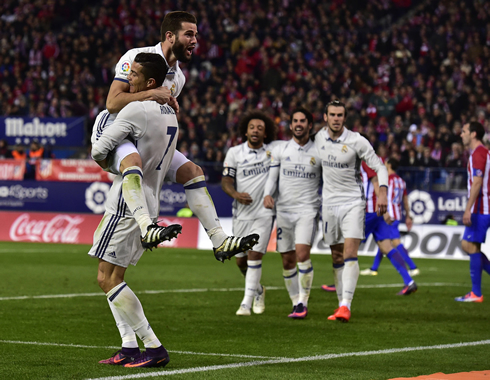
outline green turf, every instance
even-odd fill
[[[210,251],[159,249],[145,254],[138,266],[129,268],[125,279],[139,297],[153,329],[170,352],[171,362],[163,371],[177,371],[193,368],[255,362],[249,367],[209,369],[203,372],[172,374],[174,379],[383,379],[412,376],[442,372],[449,373],[490,369],[490,344],[475,346],[374,354],[282,363],[259,364],[264,361],[280,358],[302,358],[315,356],[472,342],[490,339],[490,299],[481,304],[456,303],[452,299],[470,290],[468,261],[417,260],[422,274],[414,279],[420,284],[418,293],[404,297],[396,296],[402,281],[385,258],[376,277],[360,277],[353,305],[353,318],[346,324],[326,320],[337,306],[336,294],[323,292],[320,288],[321,283],[332,283],[330,256],[313,255],[315,276],[307,320],[292,320],[286,317],[292,308],[285,289],[267,290],[265,314],[239,318],[235,314],[243,295],[243,278],[233,262],[218,263]],[[129,369],[97,364],[98,360],[109,357],[120,343],[119,335],[105,298],[96,283],[97,262],[87,256],[88,246],[21,243],[0,243],[0,297],[95,293],[101,295],[64,298],[0,299],[0,379],[80,379],[152,373],[160,369]],[[267,287],[283,287],[281,261],[278,254],[268,254],[264,260],[262,282]],[[149,290],[162,291],[173,289],[230,289],[225,291],[142,293]],[[89,348],[12,343],[8,341],[66,344],[94,346]],[[361,257],[360,269],[367,268],[373,259]],[[371,288],[362,287],[377,284],[400,284],[395,287]],[[490,277],[483,273],[483,289],[490,289]],[[226,354],[259,356],[264,358],[237,357]],[[199,355],[195,353],[214,353],[223,355]],[[435,283],[445,283],[445,286],[429,286]]]

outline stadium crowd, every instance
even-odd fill
[[[85,116],[90,131],[97,114],[105,107],[105,99],[114,75],[114,66],[122,54],[129,48],[154,45],[159,41],[161,21],[166,11],[181,9],[194,13],[198,20],[198,46],[190,63],[181,66],[187,78],[186,90],[180,97],[180,123],[179,150],[193,161],[218,170],[209,170],[210,182],[218,181],[222,161],[228,149],[242,141],[237,134],[237,122],[244,111],[259,108],[274,117],[280,139],[288,139],[289,111],[302,104],[314,114],[316,131],[323,126],[323,109],[327,101],[337,98],[346,103],[349,111],[348,128],[366,134],[381,158],[396,156],[404,167],[464,167],[467,158],[460,139],[461,126],[470,119],[479,120],[489,134],[490,98],[490,3],[484,1],[414,0],[322,1],[308,0],[300,2],[289,0],[203,2],[199,1],[67,0],[4,1],[0,6],[0,115],[51,117]]]

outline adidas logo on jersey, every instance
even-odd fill
[[[116,255],[114,251],[110,252],[109,251],[108,256],[115,258],[116,258]]]
[[[290,158],[291,157],[287,157],[285,161],[291,161]]]

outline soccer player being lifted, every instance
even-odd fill
[[[324,120],[328,124],[315,135],[315,143],[322,162],[323,181],[322,204],[323,233],[325,244],[330,245],[334,263],[338,257],[342,257],[345,264],[337,266],[334,273],[337,293],[342,295],[339,303],[339,307],[328,319],[348,322],[351,316],[351,305],[359,276],[358,251],[360,243],[364,238],[365,209],[366,203],[360,172],[361,161],[364,160],[377,174],[380,187],[376,213],[383,215],[387,209],[387,197],[388,175],[385,167],[368,141],[358,133],[350,131],[345,127],[346,113],[345,105],[336,99],[325,106]]]
[[[188,12],[177,11],[168,13],[161,24],[161,42],[154,46],[131,49],[122,56],[116,66],[116,74],[110,88],[106,103],[107,108],[97,116],[94,126],[91,141],[93,145],[114,120],[121,109],[132,101],[154,100],[161,104],[168,104],[178,112],[179,106],[176,99],[185,85],[185,77],[179,66],[179,62],[189,62],[197,42],[197,19]],[[256,242],[253,236],[239,237],[227,236],[221,226],[212,200],[207,189],[202,169],[176,150],[166,179],[183,185],[189,207],[201,222],[212,242],[216,258],[221,261],[252,247]],[[128,77],[134,57],[141,52],[160,54],[165,60],[166,66],[164,71],[165,79],[161,87],[142,92],[130,92]],[[133,142],[126,139],[108,156],[104,169],[116,174],[129,169],[131,170],[129,185],[141,180],[143,175],[141,158]],[[152,223],[148,215],[148,206],[143,192],[137,188],[131,188],[133,200],[139,204],[132,210],[140,227],[143,242],[152,245],[164,241],[166,237],[165,228]]]
[[[284,144],[277,145],[272,151],[272,159],[270,172],[265,189],[264,206],[269,209],[276,207],[277,229],[277,250],[281,253],[283,264],[283,275],[288,292],[294,308],[288,317],[298,319],[306,318],[308,311],[307,306],[313,279],[313,268],[310,257],[310,252],[317,230],[319,218],[320,200],[319,189],[321,178],[321,164],[317,150],[314,143],[309,137],[313,126],[313,115],[304,108],[297,108],[291,113],[290,126],[293,135],[292,139]]]

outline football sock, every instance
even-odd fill
[[[146,348],[156,348],[162,345],[154,333],[145,315],[141,304],[138,298],[125,282],[123,282],[112,289],[106,294],[108,299],[113,305],[122,318],[132,329],[141,340]]]
[[[400,253],[403,259],[407,264],[408,265],[410,270],[413,270],[417,268],[416,264],[413,261],[409,256],[408,252],[404,246],[402,245],[404,244],[399,244],[397,247],[397,249]]]
[[[214,248],[219,247],[228,236],[222,229],[214,204],[206,186],[205,177],[203,176],[199,176],[190,180],[184,184],[185,193],[189,207],[198,218],[211,240]]]
[[[490,274],[490,262],[486,255],[483,252],[482,254],[482,265],[484,270],[489,274]]]
[[[111,301],[110,302],[108,298],[108,303],[110,307],[112,313],[116,322],[116,325],[120,333],[122,340],[122,348],[138,348],[137,338],[133,330],[125,321],[119,314],[116,308]]]
[[[342,296],[342,300],[339,306],[347,306],[350,310],[350,304],[353,298],[359,276],[359,266],[357,258],[351,258],[345,260],[345,267],[342,275],[343,289]]]
[[[261,288],[260,281],[262,270],[262,260],[247,260],[248,268],[246,275],[245,286],[245,294],[241,305],[250,308],[252,304],[253,298],[259,289]]]
[[[298,278],[298,273],[296,268],[288,270],[283,268],[283,276],[285,283],[286,288],[289,294],[291,300],[294,306],[298,304],[298,302],[300,295],[299,285]]]
[[[345,266],[344,264],[333,264],[334,283],[335,283],[336,288],[336,292],[339,302],[339,306],[342,299],[343,287],[343,283],[342,279],[343,277],[343,273]]]
[[[479,297],[482,295],[481,289],[482,269],[482,252],[476,252],[478,253],[469,254],[470,260],[470,275],[472,283],[472,290],[475,295]]]
[[[387,255],[388,258],[392,264],[401,276],[403,280],[405,285],[408,285],[413,281],[406,268],[405,263],[402,256],[401,255],[397,250],[398,249],[393,248]]]
[[[304,306],[307,306],[312,284],[314,272],[310,258],[306,261],[298,263],[299,273],[298,284],[299,282],[299,291],[300,295],[299,299],[299,303],[303,303]]]
[[[248,268],[243,268],[239,267],[239,269],[243,275],[245,277],[246,277],[247,271]]]
[[[372,267],[371,265],[371,270],[374,271],[378,271],[379,267],[383,257],[383,255],[378,247],[378,250],[373,262]]]
[[[142,185],[143,174],[141,169],[136,166],[126,168],[122,174],[123,178],[122,185],[122,192],[124,199],[140,228],[142,236],[145,236],[147,232],[147,227],[152,224],[147,205],[146,198]]]

